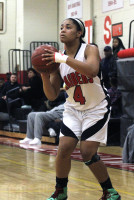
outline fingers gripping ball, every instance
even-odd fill
[[[58,69],[59,65],[59,63],[53,63],[50,65],[45,65],[51,61],[42,60],[42,54],[45,54],[46,53],[45,49],[50,50],[56,52],[58,52],[58,50],[54,47],[50,45],[42,45],[38,47],[37,47],[32,54],[31,59],[32,64],[35,70],[36,70],[41,73],[42,72],[46,72],[51,73]]]

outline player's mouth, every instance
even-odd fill
[[[63,34],[61,34],[60,37],[63,38],[66,36]]]

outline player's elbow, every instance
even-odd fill
[[[55,97],[48,97],[48,98],[49,101],[53,101],[57,98]]]
[[[87,74],[86,75],[91,78],[93,78],[97,76],[99,72],[99,65],[93,64],[91,65],[90,65],[87,71]]]
[[[93,70],[89,72],[88,77],[93,78],[97,76],[98,74],[98,70]]]
[[[92,73],[91,76],[91,78],[93,78],[97,76],[97,74],[96,73]]]
[[[47,97],[49,101],[55,101],[57,99],[58,95],[59,94],[55,94],[51,95],[48,95]]]
[[[99,71],[99,67],[96,68],[95,66],[92,70],[91,74],[92,78],[96,77],[98,75]]]
[[[92,78],[96,77],[98,74],[98,72],[94,72],[93,74],[92,72]]]

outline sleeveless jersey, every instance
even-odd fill
[[[94,78],[90,78],[75,71],[75,70],[65,63],[61,63],[60,66],[60,72],[61,76],[64,81],[66,90],[68,96],[66,100],[65,106],[67,105],[72,107],[78,110],[85,110],[93,108],[99,104],[106,96],[100,83],[100,80],[98,76],[97,76]],[[75,58],[76,59],[80,61],[85,62],[84,52],[87,44],[82,43],[80,48]]]

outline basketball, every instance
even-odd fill
[[[38,47],[33,51],[31,58],[31,61],[34,68],[36,70],[41,73],[42,72],[46,72],[51,73],[58,69],[58,68],[60,64],[58,63],[54,63],[50,65],[46,66],[48,65],[45,65],[51,61],[42,60],[42,54],[45,54],[46,53],[45,50],[46,49],[56,52],[58,52],[58,50],[54,47],[50,45],[42,45]]]

